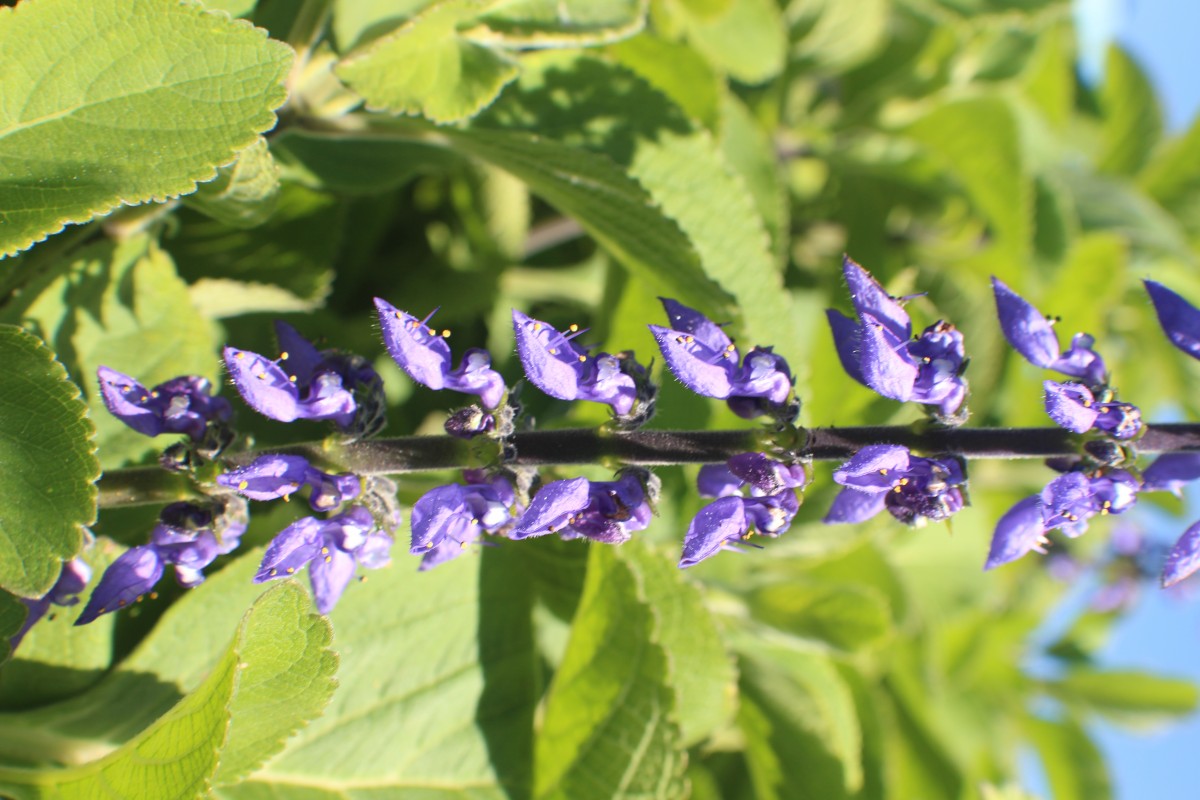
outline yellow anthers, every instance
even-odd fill
[[[156,391],[151,391],[150,395],[151,397],[156,399],[159,397],[159,393]]]
[[[577,332],[579,329],[579,325],[575,323],[573,323],[569,325],[569,330],[572,332]]]
[[[147,395],[142,395],[139,402],[145,402],[149,399]]]
[[[906,477],[901,479],[897,482],[899,486],[907,486],[911,481]]]
[[[158,599],[158,593],[155,591],[153,591],[149,593],[149,599],[153,601]]]
[[[297,376],[295,375],[290,375],[289,377],[289,381],[293,383],[297,383]]]
[[[440,335],[444,338],[449,338],[451,335],[451,331],[448,329],[443,329]]]
[[[534,333],[538,333],[542,330],[543,326],[541,322],[535,322],[533,326]]]
[[[555,348],[549,348],[548,351],[551,355],[557,355],[557,349]]]
[[[118,601],[118,607],[122,608],[126,606],[127,605],[127,601],[123,599],[122,599]]]
[[[278,575],[278,570],[274,568],[270,570],[270,576],[274,577]]]
[[[290,503],[290,494],[286,493],[283,496],[284,501]]]
[[[287,567],[286,569],[286,573],[290,575],[294,573],[296,568],[292,567]]]
[[[368,579],[366,575],[363,575],[358,577],[358,581],[361,583],[365,583]]]
[[[328,555],[329,551],[328,547],[322,547],[321,550],[321,554],[324,555]]]
[[[460,543],[460,549],[461,549],[465,550],[468,546],[468,542],[464,542],[466,541]]]
[[[1092,401],[1086,398],[1084,398],[1082,402],[1083,407],[1088,408],[1092,407]]]
[[[248,486],[248,481],[245,480],[241,480],[238,485],[238,491],[244,491]]]
[[[140,603],[144,600],[144,595],[138,595],[136,599],[135,600],[136,603]]]
[[[235,358],[239,360],[244,358],[245,357],[245,353],[240,351],[235,354]]]
[[[132,386],[128,385],[126,385],[121,388],[122,393],[127,393],[131,391],[132,390]],[[241,355],[239,352],[239,356]]]
[[[425,545],[426,549],[432,549],[434,546],[432,542],[430,542]]]
[[[332,556],[327,554],[324,558],[324,562],[327,563],[331,563],[332,561]]]
[[[288,359],[289,355],[290,354],[286,351],[282,351],[279,357],[279,360],[283,361]]]
[[[878,470],[878,472],[881,476],[885,476],[889,474],[889,470],[885,468],[882,468]]]
[[[587,356],[585,355],[579,355],[578,358],[579,362],[583,363],[587,361]]]
[[[258,373],[256,377],[260,380],[266,380],[268,376],[264,373]]]
[[[431,328],[427,328],[427,331],[430,336],[432,336],[436,335],[436,333],[435,329]]]

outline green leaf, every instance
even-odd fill
[[[716,67],[738,81],[749,84],[762,83],[778,75],[785,65],[787,48],[786,28],[776,0],[736,0],[725,5],[723,9],[707,8],[694,14],[694,4],[680,4],[678,14],[690,44]]]
[[[118,243],[102,242],[78,251],[63,274],[42,287],[32,287],[6,308],[0,319],[23,322],[51,341],[70,372],[86,390],[102,466],[115,468],[155,447],[155,440],[133,431],[107,412],[100,395],[95,369],[104,365],[133,376],[148,388],[184,373],[216,378],[217,368],[215,333],[212,323],[200,316],[189,300],[187,285],[176,274],[173,261],[145,234]]]
[[[617,550],[618,556],[640,576],[646,601],[656,613],[656,640],[662,647],[669,662],[669,683],[674,690],[676,714],[684,744],[690,746],[703,740],[731,716],[735,705],[737,677],[732,657],[726,650],[711,614],[706,608],[700,591],[685,579],[673,562],[634,541]]]
[[[215,10],[224,11],[233,17],[246,17],[254,10],[258,0],[202,0],[204,7],[210,11]]]
[[[544,53],[524,59],[524,70],[515,91],[511,91],[477,124],[520,129],[600,152],[612,159],[646,190],[663,215],[675,221],[694,247],[706,276],[735,297],[744,316],[743,329],[756,343],[786,345],[780,338],[780,329],[790,323],[792,311],[787,293],[782,290],[782,277],[772,257],[764,223],[744,182],[731,170],[708,132],[693,126],[680,109],[636,75],[623,68],[590,57],[566,53]],[[660,259],[654,271],[659,275],[673,271]],[[711,316],[730,319],[717,309],[700,307]],[[612,126],[612,118],[625,118],[629,124]],[[629,119],[627,108],[638,108],[638,116]]]
[[[757,588],[749,598],[757,618],[801,636],[820,639],[842,649],[852,650],[868,646],[877,642],[891,631],[890,613],[884,594],[872,586],[847,583],[800,581],[792,578]]]
[[[346,53],[390,32],[437,0],[334,0],[333,21],[333,32],[340,51]]]
[[[692,119],[710,130],[716,130],[721,119],[722,81],[705,60],[694,50],[683,44],[669,41],[646,33],[609,47],[607,51],[616,61],[636,73],[659,91],[665,94]]]
[[[605,156],[581,150],[527,133],[471,130],[446,133],[458,150],[486,161],[527,182],[533,192],[578,221],[588,233],[631,270],[635,270],[656,291],[697,307],[733,312],[728,296],[702,273],[691,244],[673,221],[665,216],[642,187]]]
[[[324,189],[347,194],[374,194],[400,187],[422,174],[450,171],[462,161],[458,156],[444,148],[418,142],[391,140],[368,136],[358,137],[351,135],[326,136],[292,129],[284,131],[272,140],[271,146],[286,177],[316,189]]]
[[[480,22],[505,45],[512,47],[565,47],[595,45],[612,42],[631,36],[642,29],[648,0],[513,0],[481,17]],[[486,41],[492,38],[481,31],[474,31],[473,36]]]
[[[719,132],[721,151],[726,161],[743,181],[769,234],[773,256],[777,264],[786,264],[790,245],[789,206],[787,192],[773,143],[747,107],[732,92],[725,92],[721,99]]]
[[[1178,219],[1179,223],[1186,229],[1193,241],[1200,241],[1200,116],[1185,133],[1179,137],[1171,140],[1156,150],[1138,177],[1138,184],[1147,194]]]
[[[840,72],[856,65],[871,55],[883,41],[888,30],[891,0],[861,0],[855,3],[847,3],[836,0],[793,0],[787,7],[786,15],[792,41],[791,50],[792,58],[805,68],[821,72]]]
[[[807,798],[834,800],[851,797],[863,785],[862,740],[853,695],[829,659],[817,653],[745,637],[739,642],[742,700],[739,722],[747,740],[746,754],[758,797],[766,799]]]
[[[684,796],[683,771],[686,763],[678,728],[672,718],[673,697],[667,681],[668,665],[664,649],[654,641],[654,612],[634,571],[609,548],[592,545],[583,595],[572,628],[566,653],[548,694],[535,752],[535,796],[539,798],[675,798]]]
[[[1078,723],[1068,718],[1058,722],[1027,718],[1021,728],[1039,754],[1054,800],[1109,800],[1112,796],[1112,789],[1103,755]]]
[[[417,573],[415,562],[406,555],[389,569],[369,572],[367,582],[352,584],[330,616],[341,657],[338,672],[339,688],[323,716],[297,733],[282,752],[244,782],[218,791],[222,798],[288,797],[301,784],[308,798],[343,798],[368,785],[383,796],[434,798],[470,796],[482,800],[527,796],[532,758],[532,722],[537,690],[531,618],[531,590],[528,582],[511,579],[522,571],[520,548],[486,548],[481,556],[469,554],[429,572]],[[254,567],[239,576],[245,582]]]
[[[295,184],[286,184],[281,187],[277,210],[267,221],[253,230],[235,228],[192,212],[180,214],[183,224],[177,234],[163,244],[176,260],[180,275],[195,285],[207,277],[276,286],[290,293],[297,303],[313,306],[323,302],[333,279],[332,265],[342,243],[345,209],[332,195]]]
[[[369,107],[398,114],[421,114],[438,123],[458,121],[474,116],[493,101],[504,86],[513,80],[519,72],[517,64],[504,53],[460,37],[457,28],[496,4],[496,0],[442,0],[413,18],[392,33],[347,56],[336,67],[336,74],[366,99]]]
[[[71,768],[20,771],[7,769],[0,779],[0,787],[19,800],[112,797],[154,797],[159,800],[193,798],[207,789],[214,774],[233,777],[233,770],[249,767],[278,748],[290,731],[317,714],[334,687],[330,678],[337,659],[326,649],[332,636],[327,621],[311,612],[311,601],[299,586],[291,581],[267,591],[246,614],[235,636],[205,680],[146,730],[99,760]]]
[[[40,597],[46,594],[60,575],[61,563],[77,554],[82,542],[82,527],[94,521],[97,495],[94,483],[101,473],[95,453],[95,432],[77,388],[49,348],[37,337],[17,327],[0,325],[0,416],[0,473],[8,477],[4,500],[0,505],[0,588],[24,597]]]
[[[265,221],[275,210],[279,192],[279,169],[273,160],[266,140],[260,136],[253,145],[240,153],[234,163],[218,170],[216,179],[200,184],[197,191],[184,201],[187,205],[213,218],[235,227],[254,227]]]
[[[1144,672],[1115,670],[1095,670],[1084,667],[1078,667],[1066,673],[1061,679],[1049,682],[1046,686],[1054,695],[1067,702],[1071,702],[1119,721],[1134,725],[1158,723],[1194,712],[1200,697],[1197,686],[1192,681],[1164,677]]]
[[[12,653],[12,648],[9,640],[19,632],[23,625],[28,614],[28,608],[15,596],[7,592],[0,591],[0,665],[5,665],[5,670],[0,673],[1,679],[11,667],[7,664]]]
[[[1032,236],[1031,224],[1033,195],[1030,181],[1025,174],[1016,120],[1008,102],[998,97],[982,97],[948,102],[936,107],[907,128],[907,134],[924,145],[932,158],[943,165],[961,184],[968,198],[990,225],[999,244],[1014,255],[1028,252]]]
[[[72,0],[41,0],[0,9],[0,74],[5,75],[5,93],[0,116],[0,255],[12,255],[68,224],[85,222],[122,204],[132,205],[188,193],[276,122],[272,111],[286,99],[282,82],[291,63],[291,50],[243,22],[204,12],[202,5],[147,0],[95,0],[82,11]]]
[[[1099,147],[1095,162],[1099,170],[1115,174],[1133,175],[1141,168],[1161,136],[1163,127],[1162,114],[1153,85],[1134,60],[1119,45],[1113,44],[1109,48],[1105,71],[1105,81],[1100,93],[1100,101],[1104,114]]]
[[[1157,256],[1167,253],[1189,264],[1196,263],[1196,255],[1189,243],[1181,221],[1174,218],[1159,205],[1123,180],[1095,173],[1071,169],[1063,169],[1055,174],[1069,191],[1083,231],[1101,231],[1125,237],[1135,253]]]

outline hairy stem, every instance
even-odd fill
[[[764,434],[758,430],[704,431],[669,431],[649,430],[621,433],[592,429],[566,429],[516,433],[513,438],[517,457],[509,463],[518,466],[543,466],[605,463],[614,465],[641,466],[717,463],[739,453],[764,449]],[[1038,459],[1079,454],[1081,438],[1059,428],[968,428],[919,430],[905,426],[842,427],[809,429],[807,443],[793,455],[816,460],[843,460],[868,444],[899,444],[924,454],[958,455],[970,459]],[[311,461],[364,475],[395,474],[481,466],[468,443],[445,435],[370,440],[332,447],[323,441],[269,449],[273,453],[302,455]],[[152,467],[137,467],[107,472],[100,483],[100,507],[110,507],[169,502],[198,494],[185,476]],[[1136,445],[1141,454],[1200,451],[1200,425],[1192,424],[1149,425]],[[232,466],[247,464],[261,452],[246,452],[227,457]]]

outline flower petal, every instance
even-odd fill
[[[1031,496],[1020,501],[1001,517],[997,524],[984,569],[989,570],[1022,557],[1036,546],[1045,533],[1041,500],[1038,496]]]
[[[918,374],[918,367],[910,358],[907,351],[907,341],[902,339],[898,346],[888,337],[883,326],[865,318],[862,330],[860,367],[865,383],[876,392],[886,397],[901,401],[907,401],[912,398],[915,384]]]
[[[133,378],[117,371],[101,365],[97,371],[102,398],[109,411],[133,430],[148,436],[156,436],[164,431],[162,415],[153,408],[148,408],[143,405],[149,398],[150,391]]]
[[[1094,402],[1094,397],[1091,391],[1081,384],[1073,383],[1063,383],[1047,380],[1044,383],[1046,412],[1055,423],[1067,430],[1081,434],[1091,430],[1099,414]]]
[[[871,518],[884,509],[888,493],[875,491],[870,492],[851,487],[847,487],[841,490],[835,498],[823,520],[824,524],[856,524]]]
[[[717,500],[702,508],[690,524],[684,539],[681,559],[678,564],[680,568],[688,568],[719,552],[726,543],[738,541],[746,532],[748,527],[742,499],[737,497],[726,497]]]
[[[279,421],[290,422],[298,418],[300,414],[298,405],[299,395],[295,384],[290,381],[287,374],[274,362],[256,353],[225,347],[224,358],[227,369],[238,391],[249,406],[265,416]]]
[[[861,350],[862,326],[858,321],[849,317],[834,309],[826,309],[826,314],[832,333],[837,354],[844,369],[851,378],[865,385],[866,381],[862,373],[859,362]]]
[[[163,562],[154,546],[146,545],[132,548],[114,561],[105,571],[75,625],[87,624],[102,614],[117,610],[133,602],[153,589],[163,574]]]
[[[445,388],[479,396],[484,406],[490,410],[499,406],[507,388],[503,377],[491,367],[490,354],[479,348],[471,348],[465,352],[458,368],[445,375]]]
[[[1036,366],[1050,369],[1059,356],[1059,345],[1056,333],[1045,317],[1032,305],[1018,295],[993,275],[992,282],[1000,325],[1004,336],[1015,350]]]
[[[697,477],[697,488],[700,496],[716,498],[739,495],[745,481],[733,474],[727,465],[723,463],[705,465],[700,468]]]
[[[669,329],[654,325],[648,325],[672,373],[687,388],[699,395],[724,399],[733,393],[732,377],[736,371],[738,354],[736,350],[713,350],[692,334]]]
[[[1170,491],[1178,496],[1183,485],[1200,478],[1200,452],[1182,452],[1160,455],[1143,473],[1143,491]]]
[[[714,323],[701,313],[674,300],[660,297],[661,302],[668,317],[670,328],[692,335],[695,339],[714,352],[724,352],[733,342],[718,324]]]
[[[426,493],[414,503],[410,514],[412,531],[410,554],[423,555],[450,538],[456,547],[465,538],[473,515],[467,507],[462,485],[457,484],[439,486]]]
[[[311,342],[304,337],[291,325],[281,320],[275,320],[274,325],[281,353],[280,360],[286,362],[286,371],[297,376],[297,383],[304,386],[311,382],[314,372],[322,360],[322,354]]]
[[[532,499],[528,508],[518,521],[509,536],[513,539],[521,539],[553,533],[565,526],[569,517],[585,509],[590,501],[589,482],[585,477],[555,481],[543,486]]]
[[[330,613],[353,578],[356,567],[356,562],[353,556],[335,548],[330,548],[329,552],[312,560],[309,569],[310,579],[318,612],[325,615]]]
[[[261,583],[267,580],[286,577],[293,574],[320,554],[323,542],[321,532],[324,523],[313,517],[305,517],[289,525],[272,540],[267,549],[259,569],[252,580],[256,583]]]
[[[862,448],[844,464],[834,471],[833,478],[838,484],[855,488],[868,492],[885,492],[891,490],[894,480],[893,472],[902,474],[908,470],[910,463],[910,453],[907,448],[897,445],[870,445]]]
[[[843,260],[843,272],[850,291],[851,300],[857,313],[865,324],[869,324],[872,319],[882,325],[894,339],[903,342],[911,337],[911,324],[910,317],[869,272],[847,256]]]
[[[549,396],[565,400],[575,400],[578,396],[579,386],[587,356],[560,332],[545,322],[533,319],[513,308],[512,318],[518,354],[526,375],[532,383]]]
[[[1175,584],[1194,573],[1200,566],[1200,521],[1188,528],[1174,545],[1168,555],[1162,574],[1162,586],[1166,588]]]
[[[304,457],[275,454],[268,454],[258,458],[248,465],[233,470],[217,477],[217,484],[230,488],[251,499],[263,501],[285,497],[299,490],[305,482],[310,467],[308,462]]]
[[[381,298],[374,298],[385,346],[394,361],[416,382],[435,390],[444,388],[444,377],[452,368],[450,348],[443,338],[433,333],[419,320],[407,313],[399,310]]]
[[[1156,281],[1145,280],[1144,284],[1153,304],[1161,326],[1168,339],[1178,348],[1194,358],[1200,359],[1200,311],[1181,296]]]

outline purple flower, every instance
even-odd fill
[[[629,539],[631,532],[646,529],[653,514],[651,500],[657,488],[657,480],[640,470],[626,470],[615,482],[593,481],[582,478],[555,481],[541,487],[509,535],[511,539],[522,539],[556,533],[563,539],[585,538],[604,543],[619,544]]]
[[[102,365],[97,371],[103,401],[110,412],[132,429],[147,436],[155,436],[165,433],[187,434],[193,441],[203,441],[209,421],[227,421],[231,415],[231,406],[225,398],[211,396],[211,382],[196,376],[181,376],[162,383],[150,391],[133,378]]]
[[[172,503],[164,508],[147,544],[129,549],[110,565],[100,580],[75,625],[82,625],[92,621],[102,614],[118,610],[150,592],[162,576],[166,566],[173,566],[177,582],[187,589],[204,582],[203,571],[219,555],[227,554],[237,547],[246,528],[245,501],[235,498],[223,506],[208,508],[185,502]]]
[[[281,350],[279,360],[272,360],[256,353],[225,347],[224,355],[226,367],[236,387],[248,405],[269,418],[285,422],[301,419],[333,421],[341,430],[373,433],[382,427],[382,384],[377,374],[364,358],[331,350],[320,351],[287,323],[276,321],[275,326]]]
[[[442,331],[441,335],[426,325],[437,309],[422,320],[396,308],[381,298],[374,298],[386,348],[393,359],[414,381],[431,389],[449,389],[464,393],[478,395],[486,408],[495,409],[500,405],[506,392],[506,385],[499,373],[492,369],[489,353],[481,349],[473,348],[466,351],[458,368],[453,368],[450,349],[445,340],[450,331]]]
[[[351,581],[358,566],[370,569],[382,568],[390,563],[391,537],[377,529],[373,515],[366,509],[356,506],[324,521],[313,517],[305,517],[289,525],[274,538],[268,547],[253,582],[260,583],[276,578],[288,577],[307,565],[317,608],[322,615],[330,613]]]
[[[1179,295],[1156,281],[1145,280],[1144,284],[1156,311],[1160,324],[1171,343],[1181,350],[1194,358],[1200,359],[1200,311]]]
[[[1161,578],[1163,587],[1167,588],[1181,581],[1200,569],[1200,521],[1190,526],[1173,546],[1168,554]]]
[[[1090,389],[1082,384],[1073,382],[1061,383],[1048,380],[1044,382],[1045,396],[1045,407],[1048,415],[1060,426],[1073,432],[1081,434],[1095,429],[1117,439],[1131,439],[1142,430],[1140,409],[1130,404],[1112,401],[1098,402]]]
[[[52,605],[69,606],[77,604],[79,600],[78,596],[91,579],[92,569],[78,557],[63,563],[59,577],[48,593],[39,599],[20,598],[22,603],[28,608],[26,618],[21,628],[10,640],[10,648],[15,649],[33,626],[46,615]]]
[[[358,497],[361,492],[361,480],[354,474],[329,474],[312,467],[306,459],[300,456],[278,455],[263,455],[248,465],[218,476],[218,484],[233,489],[243,496],[260,501],[282,497],[286,499],[306,485],[312,488],[309,502],[314,511],[330,511],[345,501]]]
[[[985,566],[985,571],[1015,560],[1032,550],[1045,554],[1044,547],[1049,543],[1046,535],[1050,530],[1060,529],[1069,537],[1078,537],[1085,532],[1090,518],[1096,515],[1120,514],[1135,504],[1140,487],[1136,478],[1125,470],[1113,469],[1104,474],[1090,476],[1079,471],[1065,473],[1052,480],[1040,494],[1021,500],[998,521]]]
[[[530,381],[549,396],[564,400],[580,399],[609,404],[616,416],[629,415],[638,396],[638,390],[634,378],[624,372],[622,359],[607,353],[590,354],[572,340],[585,331],[572,324],[569,337],[544,322],[533,319],[514,309],[512,316],[518,354],[526,374]]]
[[[1095,340],[1090,335],[1079,333],[1072,338],[1070,348],[1060,355],[1058,338],[1051,321],[994,276],[992,282],[1002,332],[1012,347],[1032,364],[1083,380],[1092,389],[1106,384],[1106,369],[1103,359],[1092,348]]]
[[[846,257],[842,263],[857,321],[833,309],[826,309],[840,362],[850,376],[885,397],[937,407],[939,416],[952,419],[960,410],[967,396],[967,381],[961,376],[966,366],[962,335],[949,323],[940,321],[928,327],[918,336],[914,338],[910,317],[904,310],[863,267]]]
[[[414,505],[411,512],[412,536],[410,553],[423,556],[420,570],[424,571],[456,557],[470,544],[476,541],[484,532],[495,533],[509,525],[513,520],[512,508],[515,502],[514,492],[507,478],[498,476],[490,480],[479,471],[469,470],[464,473],[468,484],[452,484],[435,488],[421,497]]]
[[[670,328],[653,325],[649,327],[671,371],[679,381],[692,391],[703,396],[726,399],[731,409],[740,416],[751,418],[783,409],[790,394],[793,380],[787,362],[768,347],[755,347],[747,352],[739,367],[739,351],[721,327],[698,312],[671,299],[660,298],[671,324]]]
[[[751,538],[755,533],[770,537],[776,537],[786,532],[801,504],[795,490],[807,484],[808,474],[802,465],[788,465],[771,459],[761,452],[735,455],[722,465],[703,466],[696,480],[702,496],[714,496],[718,499],[704,507],[691,522],[685,535],[679,567],[688,568],[726,549],[736,549],[736,545]]]
[[[1179,497],[1183,485],[1200,478],[1200,452],[1179,452],[1160,455],[1143,473],[1143,491],[1169,491]]]
[[[895,445],[872,445],[863,448],[833,473],[834,480],[845,488],[838,494],[824,520],[827,524],[863,522],[886,508],[894,517],[908,524],[922,524],[927,520],[940,520],[948,518],[963,507],[965,500],[961,488],[966,482],[960,463],[954,458],[927,458],[913,455],[906,447]]]

